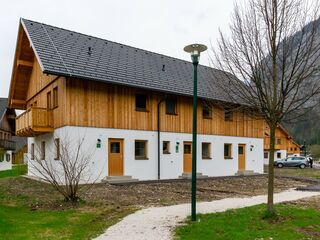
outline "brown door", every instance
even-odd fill
[[[192,169],[192,143],[190,142],[184,142],[184,150],[183,148],[184,153],[183,158],[183,165],[184,163],[183,169],[184,173],[191,173]]]
[[[123,139],[109,139],[109,144],[108,163],[108,175],[111,176],[123,176]]]
[[[246,154],[246,149],[245,144],[239,144],[238,147],[238,169],[241,170],[245,170]]]

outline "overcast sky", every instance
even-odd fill
[[[227,31],[234,0],[118,0],[27,0],[11,0],[2,2],[0,10],[0,30],[1,34],[0,43],[0,97],[7,97],[9,88],[19,20],[20,17],[29,19],[95,36],[136,47],[182,59],[190,60],[190,56],[182,50],[184,46],[191,43],[201,43],[210,46],[210,42],[214,43],[218,36],[219,26],[223,31]],[[209,65],[208,52],[201,57],[200,64]]]

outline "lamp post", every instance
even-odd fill
[[[197,155],[197,150],[196,152],[197,146],[197,69],[200,57],[200,53],[208,49],[207,48],[206,46],[201,44],[192,44],[185,47],[183,51],[190,53],[191,55],[192,62],[194,67],[193,84],[194,84],[193,91],[193,120],[192,143],[192,178],[191,176],[192,181],[192,185],[191,192],[192,192],[191,199],[191,219],[192,221],[196,221],[196,175],[197,169],[196,171],[197,163],[196,165]]]

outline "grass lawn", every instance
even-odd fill
[[[2,177],[0,181],[0,239],[82,239],[89,239],[102,233],[108,227],[114,224],[123,217],[133,212],[135,208],[131,206],[121,206],[117,204],[105,204],[101,201],[82,202],[73,206],[69,203],[65,203],[62,199],[49,185],[20,177]],[[5,174],[11,176],[16,174],[15,170],[10,173]]]
[[[316,178],[320,178],[320,169],[308,168],[303,169],[297,168],[275,168],[275,175],[278,176],[290,176],[301,177]]]
[[[0,178],[11,177],[19,176],[27,173],[27,165],[22,164],[20,165],[13,165],[11,170],[0,171]]]
[[[251,239],[256,240],[270,239],[279,240],[314,239],[320,239],[320,212],[313,208],[305,208],[289,205],[280,204],[275,206],[279,215],[274,219],[263,219],[262,217],[266,208],[265,204],[241,209],[231,210],[221,213],[198,215],[198,222],[194,223],[189,221],[184,225],[177,228],[176,233],[177,239],[186,240],[201,240],[211,239],[218,240],[247,240]]]

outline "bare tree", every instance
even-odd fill
[[[213,65],[223,71],[229,82],[225,82],[219,85],[232,101],[239,103],[249,109],[251,113],[264,119],[270,130],[270,146],[267,211],[273,213],[274,171],[275,131],[278,124],[285,120],[291,121],[302,115],[307,111],[315,106],[319,101],[320,85],[318,80],[320,56],[320,47],[319,32],[320,24],[318,8],[318,3],[305,0],[248,0],[245,5],[235,4],[228,36],[220,31],[220,36],[214,54]]]
[[[31,173],[52,185],[59,193],[63,195],[65,201],[70,201],[75,202],[79,200],[78,194],[80,187],[84,186],[88,183],[94,182],[92,178],[92,172],[90,172],[90,165],[94,151],[88,151],[88,147],[84,148],[84,138],[80,138],[77,140],[71,140],[67,137],[63,138],[63,139],[55,137],[54,144],[54,149],[48,149],[47,151],[49,156],[47,156],[44,146],[38,145],[34,146],[34,152],[28,162]]]

